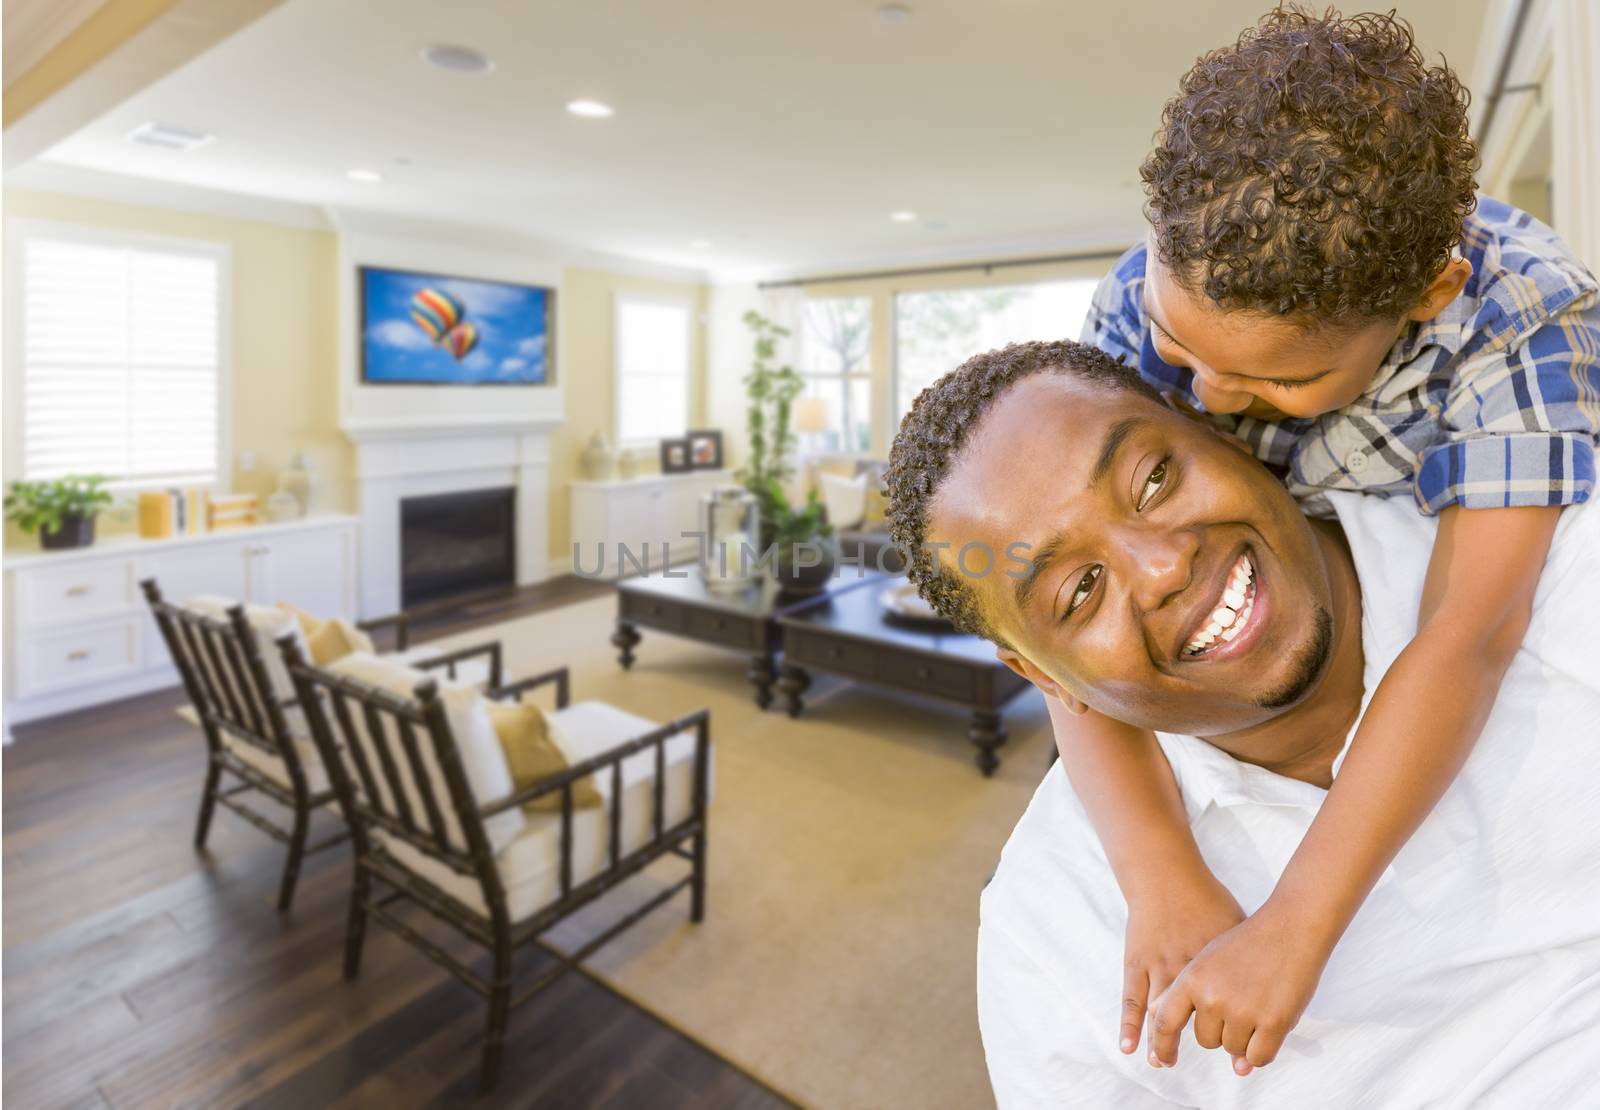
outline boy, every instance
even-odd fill
[[[1270,1062],[1309,1001],[1332,950],[1384,869],[1444,792],[1474,745],[1526,623],[1560,509],[1591,496],[1600,426],[1600,288],[1545,226],[1499,201],[1474,202],[1475,149],[1467,133],[1467,93],[1447,66],[1427,67],[1406,24],[1388,15],[1320,16],[1279,8],[1229,47],[1201,57],[1165,109],[1156,148],[1142,166],[1151,231],[1102,281],[1082,337],[1128,363],[1177,402],[1190,404],[1273,468],[1314,512],[1319,489],[1335,488],[1414,497],[1420,510],[1441,519],[1415,638],[1384,677],[1340,761],[1318,771],[1330,793],[1269,899],[1248,917],[1205,867],[1155,737],[1062,701],[1050,704],[1063,766],[1083,800],[1129,904],[1120,1049],[1133,1053],[1148,1013],[1152,1066],[1175,1065],[1179,1036],[1192,1015],[1199,1044],[1227,1049],[1240,1076]],[[1184,649],[1185,666],[1201,666],[1248,625],[1254,598],[1248,572],[1225,588],[1210,621]],[[1090,602],[1099,576],[1093,567],[1062,590]]]

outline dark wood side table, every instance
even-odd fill
[[[671,576],[661,572],[617,581],[618,616],[611,642],[618,650],[619,661],[624,670],[632,666],[642,627],[747,654],[750,662],[747,676],[754,689],[754,700],[763,710],[773,702],[772,688],[777,675],[776,660],[781,644],[776,618],[791,607],[813,603],[818,597],[842,594],[883,577],[872,573],[859,577],[851,567],[834,577],[822,595],[795,595],[781,592],[773,581],[764,578],[740,591],[709,590],[697,567],[691,564],[671,569]]]
[[[1032,685],[996,660],[994,645],[975,636],[897,624],[887,619],[878,595],[899,579],[878,578],[878,588],[859,589],[822,598],[789,609],[776,619],[783,635],[783,662],[777,683],[791,717],[799,716],[810,680],[807,668],[958,705],[972,711],[968,736],[976,747],[975,762],[986,777],[1000,765],[996,752],[1007,736],[1001,712],[1003,705]]]

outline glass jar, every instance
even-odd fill
[[[718,486],[701,500],[701,521],[705,537],[702,549],[701,568],[705,584],[711,589],[743,590],[759,577],[760,514],[758,501],[749,491],[739,486]]]

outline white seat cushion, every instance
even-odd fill
[[[480,806],[509,795],[513,789],[512,778],[482,693],[470,686],[410,667],[391,659],[357,651],[335,662],[326,670],[376,686],[410,700],[418,683],[434,679],[469,787]],[[465,841],[451,796],[424,728],[417,730],[419,755],[443,819],[446,837],[457,849],[465,850]],[[395,734],[392,716],[384,714],[390,754],[411,812],[420,823],[426,810],[408,759]],[[491,846],[499,852],[523,830],[523,814],[518,807],[488,817],[483,823]],[[363,713],[351,713],[386,812],[394,812],[388,782],[382,771],[374,739],[368,736]],[[362,784],[353,764],[348,770],[359,791]],[[341,726],[330,720],[338,740],[346,739]]]
[[[558,812],[529,814],[524,830],[496,857],[512,920],[524,920],[560,898],[561,820]],[[658,728],[658,723],[633,715],[601,702],[582,702],[548,714],[553,739],[572,764],[586,760]],[[652,746],[622,760],[622,816],[620,854],[624,855],[645,845],[653,835],[655,754]],[[606,803],[602,807],[573,810],[572,884],[576,886],[600,873],[609,863],[609,815],[612,802],[612,772],[605,768],[593,777]],[[691,728],[667,739],[665,749],[664,829],[687,819],[692,813],[695,734]],[[481,914],[488,912],[478,879],[457,873],[393,837],[380,838],[397,862]],[[708,798],[713,765],[708,748]]]
[[[285,707],[286,717],[300,757],[308,788],[313,793],[319,793],[328,788],[329,780],[302,713],[297,706]],[[221,735],[223,744],[244,762],[286,788],[292,789],[287,770],[281,759],[270,756],[253,746],[224,731]],[[186,704],[174,710],[178,717],[197,728],[202,726],[201,718],[192,706]]]
[[[850,478],[835,474],[821,473],[818,477],[822,500],[827,511],[829,523],[836,529],[852,529],[861,524],[864,519],[868,489],[868,476],[865,472]]]

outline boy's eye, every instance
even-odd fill
[[[1292,390],[1302,388],[1312,383],[1307,380],[1275,380],[1269,379],[1267,383],[1274,387],[1285,390]]]
[[[1092,592],[1095,583],[1103,572],[1103,567],[1096,566],[1091,568],[1081,577],[1069,601],[1064,617],[1069,616],[1084,603]]]
[[[1138,495],[1135,507],[1137,511],[1142,511],[1162,488],[1165,483],[1167,475],[1167,461],[1163,460],[1155,466],[1147,477]]]

